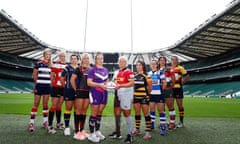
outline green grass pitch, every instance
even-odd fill
[[[184,99],[185,113],[185,127],[171,131],[168,131],[166,136],[160,136],[158,127],[152,133],[153,139],[146,141],[142,139],[143,135],[134,138],[134,142],[132,143],[139,144],[143,143],[146,144],[215,144],[237,144],[240,140],[239,134],[240,132],[240,99],[231,99],[209,98],[197,98],[187,97]],[[33,94],[0,94],[0,144],[13,144],[17,143],[30,144],[63,144],[70,143],[74,144],[80,143],[84,144],[91,143],[86,140],[84,141],[77,141],[70,137],[65,137],[62,130],[57,130],[56,135],[48,135],[45,129],[41,128],[42,121],[41,110],[41,105],[40,105],[35,124],[35,130],[32,134],[26,130],[29,122],[29,116],[31,107],[33,103]],[[109,96],[108,103],[104,112],[104,116],[102,122],[101,130],[106,136],[114,130],[113,105],[113,96]],[[117,144],[123,143],[123,139],[119,140],[113,140],[108,138],[100,143],[113,143]],[[122,118],[122,125],[121,127],[123,138],[126,134],[126,127],[124,118]],[[142,116],[141,129],[143,133],[144,130],[144,120]],[[85,128],[88,130],[88,122],[86,122]],[[72,120],[70,125],[74,124]],[[132,113],[134,115],[133,110]]]

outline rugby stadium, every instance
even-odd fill
[[[227,97],[236,98],[240,97],[240,72],[240,4],[240,0],[233,0],[228,7],[219,14],[213,15],[189,33],[182,37],[180,40],[163,50],[160,49],[143,53],[134,52],[130,53],[122,52],[117,52],[111,53],[107,52],[103,52],[104,56],[104,66],[106,66],[112,74],[117,68],[117,61],[119,56],[123,55],[128,58],[129,67],[135,70],[135,64],[137,60],[144,60],[149,65],[151,59],[156,59],[160,56],[166,56],[169,62],[171,56],[176,55],[179,59],[181,63],[186,69],[190,75],[190,79],[184,87],[184,94],[190,96],[217,97]],[[52,57],[53,61],[57,61],[57,52],[63,49],[50,45],[42,41],[5,11],[1,9],[0,14],[0,77],[0,93],[29,93],[33,90],[32,73],[32,69],[34,64],[37,60],[42,59],[42,51],[47,48],[52,49]],[[71,51],[67,50],[67,60],[72,53],[76,54],[80,56],[84,52],[78,51]],[[88,51],[92,59],[95,56],[96,52]]]

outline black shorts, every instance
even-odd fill
[[[183,89],[181,88],[173,88],[173,96],[174,98],[183,99],[184,98],[183,93]]]
[[[75,89],[70,88],[70,89],[65,88],[64,91],[64,100],[67,101],[74,101],[76,96],[74,95],[76,94],[74,90]]]
[[[149,96],[145,96],[141,98],[137,97],[139,98],[135,98],[134,96],[133,103],[135,104],[140,103],[141,104],[145,104],[149,105],[149,99],[150,101]]]
[[[64,88],[51,87],[51,97],[59,97],[63,96],[64,92]]]
[[[120,107],[120,101],[117,95],[117,91],[114,91],[114,107]]]
[[[150,102],[159,103],[165,103],[165,98],[163,94],[159,95],[150,95]]]
[[[76,94],[76,98],[85,99],[89,99],[89,91],[78,91],[77,89]]]

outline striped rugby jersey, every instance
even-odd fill
[[[162,90],[162,86],[161,84],[164,79],[165,81],[165,76],[163,72],[161,71],[150,71],[149,73],[148,71],[148,76],[152,78],[152,88],[151,95],[161,95],[163,93]]]
[[[48,64],[49,63],[47,63],[43,60],[38,61],[33,68],[38,70],[38,73],[36,83],[38,85],[41,87],[49,87],[51,83],[50,77],[51,69]]]
[[[149,77],[146,75],[142,73],[137,73],[134,77],[134,98],[142,98],[148,96],[149,96],[148,89],[147,90],[148,84],[148,82],[151,81],[151,77]]]

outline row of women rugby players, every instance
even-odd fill
[[[109,73],[107,69],[103,67],[103,55],[99,54],[95,56],[95,63],[94,67],[90,68],[89,57],[88,53],[83,55],[81,65],[78,67],[78,58],[75,54],[71,56],[71,63],[68,65],[65,64],[65,53],[59,53],[59,61],[52,65],[51,62],[51,51],[47,50],[43,52],[44,59],[37,62],[34,68],[33,75],[34,83],[35,87],[34,92],[35,96],[30,118],[29,131],[34,131],[34,121],[42,95],[43,103],[43,127],[47,129],[49,133],[57,133],[53,126],[53,118],[55,113],[56,115],[57,123],[55,128],[64,128],[63,124],[61,122],[61,108],[64,98],[66,109],[64,115],[65,126],[64,135],[70,135],[69,123],[72,109],[74,106],[74,121],[75,129],[74,138],[79,140],[87,138],[91,141],[98,142],[106,138],[100,131],[100,126],[102,113],[107,102],[107,92],[104,84],[108,79]],[[166,60],[164,57],[159,59],[160,64],[154,60],[151,63],[152,70],[147,75],[146,71],[145,62],[140,61],[136,64],[141,66],[140,71],[146,78],[144,85],[146,86],[145,92],[146,92],[144,100],[138,102],[144,106],[138,108],[144,110],[144,115],[146,115],[145,108],[144,107],[148,106],[150,101],[150,119],[146,118],[146,130],[147,134],[145,136],[146,139],[151,138],[149,132],[149,122],[151,119],[151,129],[154,129],[155,109],[155,104],[158,105],[159,115],[160,113],[161,134],[164,135],[166,127],[166,118],[164,110],[165,97],[170,113],[170,121],[169,128],[175,128],[175,113],[173,103],[174,98],[176,98],[180,114],[180,122],[179,127],[183,126],[184,109],[182,103],[183,95],[182,86],[188,79],[187,73],[183,67],[179,66],[177,57],[172,57],[172,66],[167,68],[166,65]],[[90,136],[84,130],[84,125],[86,118],[86,113],[89,103],[91,104],[91,115],[89,118],[89,124]],[[136,126],[136,131],[132,134],[139,135],[140,133],[140,121],[141,117],[140,114],[136,114],[135,118]],[[134,97],[139,97],[142,90],[137,90],[135,85],[135,90]],[[48,100],[51,93],[52,103],[48,113]],[[89,100],[89,90],[91,95]],[[164,92],[164,96],[159,99],[159,96],[163,96]],[[129,139],[127,142],[131,142]],[[185,76],[183,80],[181,79]]]

